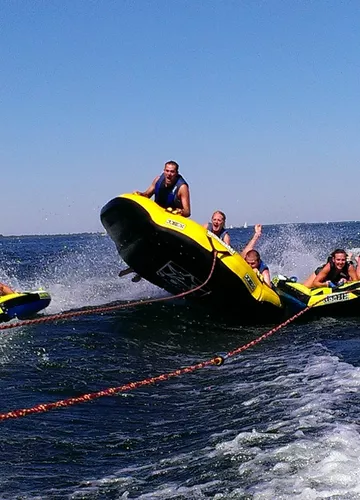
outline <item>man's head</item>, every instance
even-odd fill
[[[347,255],[346,251],[342,249],[335,249],[337,250],[333,251],[331,255],[333,263],[334,263],[335,267],[336,268],[340,270],[343,269],[346,263]]]
[[[258,269],[260,265],[260,253],[255,250],[251,250],[249,251],[248,251],[245,257],[246,262],[254,269]]]
[[[175,161],[169,161],[165,163],[164,169],[165,183],[166,185],[170,185],[174,183],[176,179],[178,174],[179,166]]]

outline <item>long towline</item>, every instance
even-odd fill
[[[212,365],[216,366],[220,366],[224,363],[225,359],[232,357],[261,342],[292,322],[308,311],[312,307],[308,306],[285,321],[257,338],[242,346],[229,352],[224,356],[218,356],[202,362],[153,377],[147,378],[140,381],[131,382],[121,386],[110,388],[96,392],[85,394],[81,396],[62,400],[56,402],[41,404],[35,406],[31,408],[20,409],[0,414],[0,421],[18,418],[34,414],[43,413],[51,410],[57,408],[67,407],[86,402],[106,396],[112,396],[117,394],[171,379],[187,373],[195,372],[195,371]]]
[[[54,314],[35,319],[23,320],[3,325],[0,325],[0,330],[5,330],[25,326],[60,320],[68,319],[91,314],[112,312],[117,310],[129,308],[135,306],[167,301],[186,296],[197,291],[206,285],[212,276],[216,262],[217,252],[213,251],[213,260],[211,269],[209,275],[203,283],[189,290],[178,294],[165,297],[155,298],[129,302],[125,304],[119,304],[112,306],[102,306],[87,308],[83,310]]]
[[[106,396],[112,396],[135,389],[171,379],[187,373],[191,373],[208,366],[221,366],[227,358],[230,358],[258,344],[291,323],[311,309],[315,304],[308,306],[272,329],[253,340],[229,352],[224,356],[216,356],[208,360],[153,377],[148,378],[138,381],[128,383],[117,387],[113,387],[99,391],[85,394],[77,397],[61,400],[56,402],[40,404],[33,407],[20,409],[0,414],[0,421],[19,418],[33,414],[44,413],[53,409],[67,407],[86,402]],[[216,260],[216,252],[214,252],[214,258],[211,270],[209,275],[205,282],[193,289],[175,296],[136,302],[125,306],[149,303],[159,301],[163,299],[170,299],[186,295],[195,291],[206,285],[213,273]],[[119,306],[112,306],[105,309],[114,310]],[[322,297],[316,304],[320,303],[326,297]],[[26,321],[20,324],[28,324]],[[97,311],[102,308],[95,308]],[[54,315],[62,317],[62,315]]]

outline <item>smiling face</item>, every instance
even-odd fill
[[[166,163],[164,169],[165,184],[166,186],[171,185],[174,183],[178,174],[178,170],[175,165],[169,164],[170,163]]]
[[[211,220],[213,229],[213,232],[216,233],[220,231],[224,226],[225,222],[225,218],[223,214],[217,211],[218,212],[214,212],[214,213]]]
[[[338,252],[340,253],[336,253],[333,257],[333,262],[336,269],[341,270],[343,269],[346,263],[346,254],[341,252],[342,253]]]

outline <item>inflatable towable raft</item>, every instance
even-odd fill
[[[261,281],[256,273],[235,250],[202,226],[192,220],[172,213],[164,209],[148,198],[134,194],[124,194],[113,199],[101,209],[101,222],[114,243],[121,257],[134,271],[147,280],[174,295],[193,289],[205,282],[211,271],[214,259],[214,252],[217,252],[215,267],[207,284],[193,293],[187,295],[187,299],[211,308],[216,313],[224,313],[235,312],[241,322],[262,322],[277,321],[283,314],[283,308],[279,296],[269,287]]]
[[[27,292],[18,292],[11,294],[0,296],[0,322],[8,321],[14,318],[25,319],[33,316],[37,313],[45,308],[50,304],[51,298],[49,294],[46,291],[40,290],[39,291]]]
[[[322,287],[311,289],[295,281],[284,276],[278,276],[273,278],[272,282],[284,305],[288,311],[288,316],[308,307],[311,307],[306,314],[307,318],[311,317],[328,316],[336,317],[339,316],[360,316],[360,281],[350,281],[338,287],[333,288],[327,287]]]

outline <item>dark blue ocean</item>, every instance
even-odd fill
[[[289,325],[256,346],[230,359],[222,367],[209,367],[143,388],[48,412],[0,422],[0,499],[7,499],[257,499],[360,499],[360,317],[356,318],[329,318]],[[232,350],[268,331],[273,325],[241,326],[241,303],[238,321],[216,321],[216,310],[210,314],[189,307],[185,301],[169,302],[126,308],[108,314],[94,313],[66,320],[19,327],[0,332],[0,355],[1,413],[82,395],[173,371]],[[168,295],[148,282],[131,283],[131,275],[120,279],[117,272],[125,267],[109,237],[99,234],[11,237],[1,238],[0,280],[20,290],[44,288],[52,294],[52,302],[43,314],[49,314]],[[302,281],[337,246],[360,254],[360,222],[264,226],[258,248],[273,274],[297,275]],[[230,229],[233,247],[239,248],[252,236],[253,227]]]

